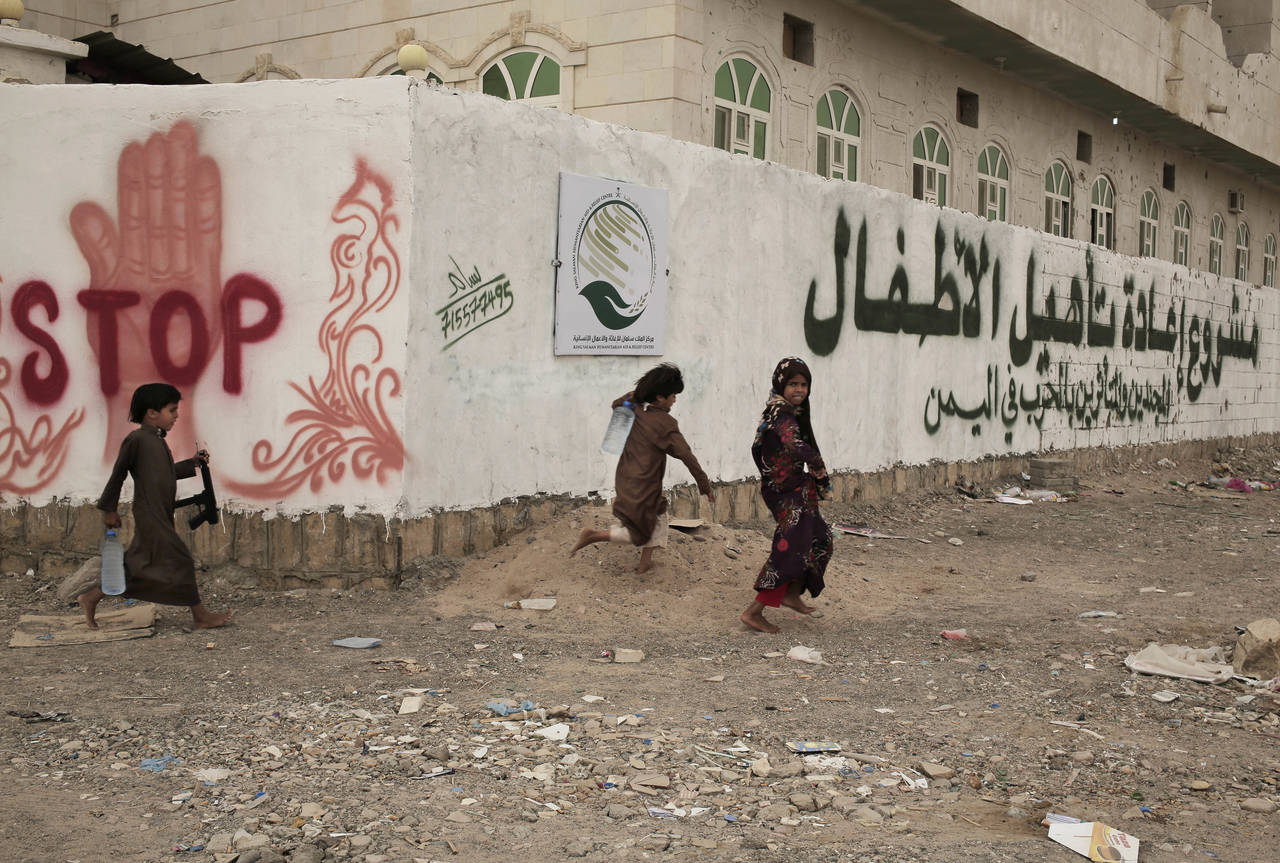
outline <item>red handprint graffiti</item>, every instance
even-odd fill
[[[383,363],[383,337],[370,317],[387,308],[396,295],[401,277],[400,262],[392,240],[400,221],[392,210],[393,195],[390,183],[361,160],[356,165],[356,178],[332,211],[332,220],[344,229],[333,241],[330,254],[336,277],[329,310],[319,329],[319,345],[328,360],[327,375],[319,385],[310,377],[305,388],[293,381],[290,385],[308,405],[287,415],[286,424],[300,426],[278,455],[268,440],[261,440],[253,447],[252,462],[256,471],[274,474],[272,479],[259,483],[231,482],[228,486],[246,496],[279,499],[308,483],[312,492],[319,491],[327,481],[338,483],[349,466],[355,477],[384,483],[389,472],[402,470],[405,456],[403,443],[387,412],[387,400],[400,396],[399,372]]]
[[[211,157],[200,155],[195,127],[181,120],[166,133],[153,133],[145,143],[130,142],[120,154],[117,171],[118,217],[115,223],[98,203],[82,202],[71,211],[70,227],[90,270],[90,287],[76,296],[87,313],[88,341],[98,360],[100,387],[108,402],[108,431],[103,457],[109,457],[126,429],[128,403],[133,390],[142,383],[161,379],[181,388],[192,388],[199,382],[219,341],[223,349],[223,389],[239,393],[242,345],[270,337],[281,320],[281,302],[267,283],[246,273],[232,277],[224,288],[221,279],[222,200],[220,170]],[[178,453],[193,449],[198,426],[190,403],[171,443]],[[242,324],[243,305],[249,301],[263,306],[258,322]]]
[[[49,413],[36,418],[30,430],[25,432],[19,426],[15,409],[4,391],[12,378],[12,368],[7,358],[0,357],[0,493],[31,494],[44,488],[58,475],[68,455],[72,431],[81,424],[85,414],[82,409],[74,411],[57,427]],[[20,287],[14,296],[15,326],[44,348],[49,356],[49,372],[42,377],[38,372],[37,353],[29,354],[22,363],[22,374],[27,380],[31,400],[39,404],[48,403],[40,394],[58,394],[65,387],[66,365],[61,353],[42,330],[27,331],[23,323],[30,308],[40,304],[52,322],[57,317],[57,302],[48,286],[42,282],[28,282]]]

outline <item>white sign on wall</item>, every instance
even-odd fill
[[[555,315],[555,355],[616,354],[661,355],[664,349],[668,220],[668,191],[562,172],[560,176]]]

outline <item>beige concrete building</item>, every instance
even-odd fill
[[[105,31],[215,82],[395,74],[399,47],[412,42],[425,48],[425,73],[448,86],[524,99],[601,120],[730,150],[843,180],[859,180],[979,214],[1274,287],[1280,204],[1280,0],[1035,0],[521,0],[483,4],[434,0],[30,0],[21,25],[68,39]]]

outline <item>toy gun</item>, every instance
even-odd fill
[[[188,519],[188,526],[193,530],[199,527],[203,522],[215,526],[219,521],[219,515],[216,498],[207,461],[198,463],[203,482],[203,490],[198,494],[185,498],[178,499],[175,503],[175,508],[182,508],[192,505],[200,505],[200,512]]]

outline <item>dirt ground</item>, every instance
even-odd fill
[[[1280,491],[1245,494],[1170,483],[1206,479],[1212,463],[1135,464],[1115,473],[1083,477],[1076,501],[1014,506],[948,492],[915,493],[868,505],[825,504],[829,522],[866,525],[905,539],[838,535],[818,620],[773,611],[780,635],[751,632],[736,620],[770,541],[770,524],[708,525],[692,535],[675,534],[650,574],[634,574],[635,549],[603,544],[566,556],[581,527],[607,524],[606,507],[580,509],[472,559],[427,561],[422,575],[394,592],[238,592],[206,579],[206,605],[237,609],[234,627],[191,633],[179,609],[163,609],[154,638],[8,652],[0,697],[7,711],[65,714],[57,722],[1,717],[0,859],[7,861],[253,861],[400,863],[419,861],[1058,861],[1084,860],[1049,840],[1040,822],[1049,811],[1107,823],[1141,840],[1141,861],[1274,861],[1280,829],[1280,701],[1239,681],[1219,686],[1131,674],[1122,660],[1151,642],[1230,648],[1241,625],[1279,614],[1275,579]],[[5,573],[0,621],[11,632],[20,614],[71,612],[36,575]],[[1236,474],[1261,478],[1278,474],[1277,451],[1220,452]],[[526,701],[551,712],[545,720],[493,722],[485,703]],[[785,745],[800,739],[838,742],[844,762],[807,763]],[[556,596],[552,611],[506,609],[504,600]],[[798,644],[820,650],[828,665],[805,664],[785,657]],[[381,638],[376,649],[343,649],[330,642],[352,635]],[[642,663],[612,663],[602,653],[643,649]],[[418,713],[396,713],[413,694],[424,700]],[[940,633],[960,627],[970,638],[948,641]],[[1166,704],[1150,697],[1163,689],[1180,695]]]

